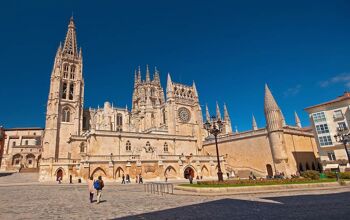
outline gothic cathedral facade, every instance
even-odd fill
[[[166,177],[170,179],[181,179],[191,177],[203,179],[217,177],[217,160],[214,142],[203,128],[203,117],[196,84],[188,85],[173,82],[169,73],[167,77],[167,83],[165,91],[160,83],[160,72],[156,69],[152,73],[147,65],[143,80],[140,66],[135,72],[131,109],[115,107],[109,102],[105,102],[102,108],[84,108],[84,85],[82,48],[78,49],[74,20],[71,17],[64,44],[59,46],[55,58],[50,80],[50,89],[47,102],[46,123],[43,137],[39,176],[39,181],[53,181],[60,177],[66,182],[69,178],[84,180],[90,177],[102,176],[108,181],[118,180],[124,174],[129,174],[132,179],[141,174],[146,179],[162,180]],[[270,176],[277,172],[283,172],[288,176],[300,170],[300,165],[311,164],[316,168],[318,155],[314,147],[315,142],[313,133],[307,129],[301,128],[300,122],[295,126],[286,125],[283,115],[267,85],[265,91],[265,116],[267,124],[264,128],[258,128],[254,117],[251,131],[244,132],[232,131],[230,117],[225,104],[223,118],[221,115],[219,105],[216,106],[216,117],[223,121],[223,131],[219,138],[220,150],[220,158],[223,172],[229,176],[253,172],[259,176]],[[206,107],[206,120],[211,121],[208,107]]]

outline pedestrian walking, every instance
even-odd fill
[[[189,180],[190,184],[193,184],[193,179],[192,175],[189,175]]]
[[[122,184],[125,184],[125,176],[126,175],[122,174]]]
[[[126,183],[130,183],[130,178],[129,174],[126,174]]]
[[[90,195],[90,203],[94,202],[93,201],[94,189],[94,185],[93,178],[91,175],[90,178],[87,180],[89,193]]]
[[[62,177],[60,175],[57,179],[58,183],[61,184]]]
[[[101,199],[102,194],[102,190],[104,186],[104,183],[101,176],[100,176],[97,178],[99,179],[94,182],[94,187],[96,190],[97,200],[97,204],[99,204]]]
[[[139,174],[139,184],[142,184],[143,183],[143,179],[141,174]]]

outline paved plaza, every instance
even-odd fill
[[[87,187],[83,184],[63,185],[43,185],[27,184],[12,186],[5,186],[4,180],[11,177],[0,177],[0,219],[212,219],[216,217],[216,219],[338,219],[347,219],[350,213],[350,189],[346,187],[333,190],[275,193],[226,196],[205,196],[171,195],[162,196],[146,193],[142,185],[133,184],[127,185],[106,185],[102,196],[103,202],[99,204],[89,202]]]

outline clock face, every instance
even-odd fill
[[[189,110],[187,108],[183,107],[182,107],[178,109],[178,115],[179,119],[183,122],[189,122],[191,118],[191,114]]]

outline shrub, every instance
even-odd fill
[[[311,170],[307,170],[309,171],[305,171],[301,173],[301,176],[308,179],[317,180],[320,178],[320,173],[317,171]]]
[[[330,171],[326,171],[325,174],[327,178],[336,178],[336,174],[335,173]]]
[[[342,172],[344,173],[340,173],[340,178],[343,179],[350,179],[350,172]]]

